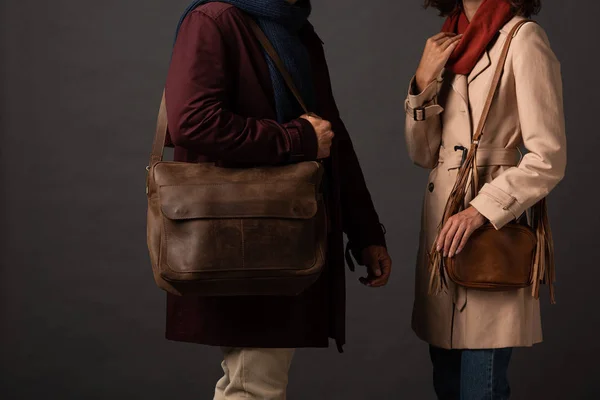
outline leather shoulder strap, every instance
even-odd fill
[[[252,18],[248,18],[247,20],[250,27],[263,48],[270,58],[284,79],[288,87],[304,111],[307,115],[309,112],[293,80],[272,44],[258,25]]]
[[[163,156],[164,145],[166,138],[168,126],[167,119],[166,105],[165,98],[165,90],[163,90],[157,121],[155,137],[154,138],[149,166],[161,161]]]
[[[248,18],[247,20],[250,27],[258,40],[281,74],[290,90],[306,114],[310,113],[309,112],[303,100],[283,62],[270,42],[258,25],[252,18]],[[157,119],[156,131],[153,143],[149,167],[162,160],[165,142],[168,128],[165,95],[164,89]]]
[[[497,68],[493,77],[491,85],[482,113],[480,120],[474,135],[473,136],[473,141],[478,142],[483,134],[484,127],[487,120],[494,96],[498,88],[512,40],[520,28],[526,23],[535,21],[525,19],[519,22],[512,28],[506,40],[499,59]]]

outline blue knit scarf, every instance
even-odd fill
[[[233,5],[255,18],[258,24],[273,45],[292,77],[310,112],[315,109],[315,97],[309,55],[298,34],[301,28],[308,23],[308,18],[311,12],[310,0],[301,0],[293,5],[283,0],[218,0]],[[277,117],[278,122],[284,123],[296,118],[304,113],[301,107],[287,87],[283,78],[270,58],[264,53],[268,64],[274,92]],[[188,14],[199,6],[215,0],[195,0],[187,8],[181,17],[177,27],[176,37],[185,18]]]

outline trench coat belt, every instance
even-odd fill
[[[514,166],[518,165],[522,157],[521,153],[518,148],[490,148],[480,147],[477,152],[477,167],[494,166]],[[440,150],[438,163],[444,165],[444,168],[451,169],[458,168],[462,165],[463,157],[463,149],[466,147],[458,146],[454,146]],[[466,155],[468,148],[464,151]]]

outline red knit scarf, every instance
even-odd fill
[[[463,8],[459,6],[446,20],[441,31],[463,34],[461,41],[450,57],[445,67],[457,74],[468,75],[481,57],[490,43],[496,36],[499,31],[514,15],[511,10],[511,6],[507,0],[484,0],[469,23]]]

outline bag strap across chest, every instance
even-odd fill
[[[497,92],[504,69],[511,43],[519,29],[525,24],[529,22],[535,22],[531,20],[521,20],[510,31],[506,40],[499,58],[497,67],[493,77],[488,95],[477,127],[473,137],[473,142],[479,141],[482,137],[483,133],[495,94]]]
[[[468,160],[470,155],[473,160],[467,167],[472,173],[472,186],[474,197],[479,192],[479,178],[476,166],[477,162],[476,158],[480,143],[495,95],[498,90],[503,73],[511,43],[520,28],[526,23],[535,21],[525,19],[518,22],[511,30],[508,35],[499,58],[497,67],[493,76],[488,95],[484,104],[481,116],[472,139],[471,146],[466,158]],[[464,164],[468,164],[466,161]]]

